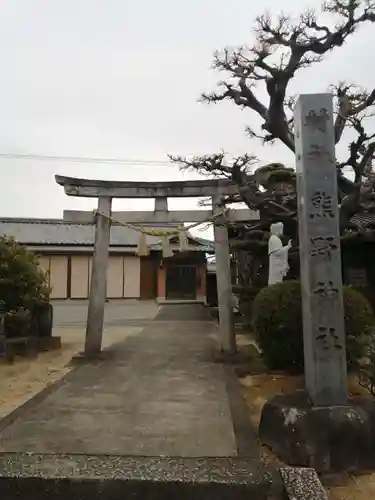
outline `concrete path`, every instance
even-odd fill
[[[116,326],[120,326],[127,323],[137,322],[138,323],[148,323],[154,319],[160,310],[160,306],[154,301],[141,301],[129,299],[130,300],[111,300],[106,303],[105,308],[105,327]],[[57,327],[73,326],[78,327],[85,327],[87,318],[88,300],[55,300],[52,302],[54,311],[54,326]]]
[[[79,366],[57,385],[41,394],[25,406],[0,422],[0,452],[60,453],[192,457],[232,457],[238,455],[241,447],[240,438],[247,447],[246,455],[258,457],[259,451],[242,407],[243,399],[235,385],[233,373],[226,367],[213,361],[217,325],[209,319],[205,308],[197,306],[164,306],[154,322],[146,326],[142,332],[112,347],[103,361]]]

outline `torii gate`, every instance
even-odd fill
[[[98,198],[98,208],[95,220],[96,225],[94,251],[89,299],[85,346],[85,356],[90,357],[96,356],[101,351],[106,293],[106,280],[109,250],[111,222],[109,218],[113,215],[121,222],[132,224],[183,222],[203,222],[223,208],[221,205],[223,196],[237,193],[238,189],[235,184],[226,179],[217,179],[159,182],[108,181],[75,178],[55,175],[56,182],[64,188],[66,195],[71,196]],[[214,224],[215,249],[221,350],[230,354],[236,352],[236,342],[234,330],[229,240],[227,228],[223,219],[218,217]],[[212,201],[212,210],[168,211],[168,197],[210,197]],[[155,211],[136,211],[112,213],[112,198],[155,198]],[[258,213],[247,209],[231,210],[226,217],[233,221],[247,221],[258,218]],[[66,211],[64,216],[72,222],[94,223],[92,211]]]

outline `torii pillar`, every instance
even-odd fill
[[[111,223],[110,218],[111,214],[112,198],[108,197],[99,197],[98,202],[98,212],[96,216],[95,241],[90,288],[84,353],[86,357],[95,357],[101,352],[104,317],[106,298],[108,259],[110,239],[110,231]]]
[[[236,339],[234,325],[232,285],[230,259],[230,254],[228,234],[228,229],[223,218],[216,219],[214,226],[215,249],[216,271],[217,289],[219,312],[219,322],[221,350],[227,354],[232,354],[236,353],[237,349]],[[220,204],[220,197],[216,196],[212,198],[212,204],[214,213],[220,212],[223,208]]]

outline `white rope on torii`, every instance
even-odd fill
[[[106,215],[97,210],[93,210],[94,216],[101,215],[114,223],[138,232],[140,236],[136,254],[139,256],[148,256],[150,253],[150,249],[146,237],[148,235],[150,236],[161,237],[162,252],[163,258],[168,258],[173,256],[174,254],[170,245],[170,239],[178,236],[179,240],[179,251],[183,252],[187,251],[189,246],[188,239],[188,231],[201,225],[206,225],[215,222],[216,219],[227,215],[229,209],[226,208],[202,221],[196,222],[186,226],[182,225],[177,228],[158,228],[146,227],[142,225],[136,225],[120,221],[111,216]]]

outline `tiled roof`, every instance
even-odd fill
[[[92,246],[94,243],[94,226],[90,224],[84,224],[72,223],[57,219],[34,219],[6,218],[0,220],[0,236],[13,236],[19,243],[30,245],[88,245]],[[115,225],[111,227],[110,242],[110,246],[137,247],[139,239],[139,233],[129,228]],[[208,251],[213,247],[213,243],[208,240],[192,237],[190,234],[189,237],[203,247],[202,250]],[[158,249],[159,237],[147,236],[147,243]]]
[[[0,219],[0,236],[11,236],[21,243],[31,245],[93,245],[94,241],[94,226],[87,224],[68,223],[64,221],[56,219]],[[111,227],[110,246],[138,246],[139,234],[131,229],[118,226]],[[147,236],[149,244],[156,243],[159,239],[151,236]]]

